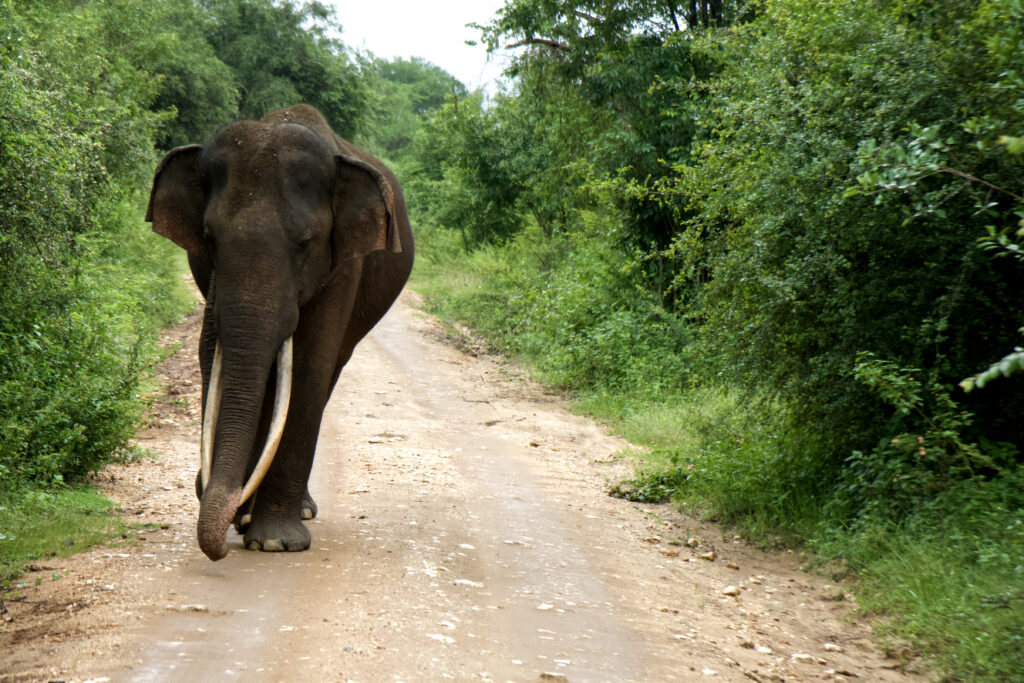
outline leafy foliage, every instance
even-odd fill
[[[986,106],[988,88],[979,85],[992,67],[972,32],[958,30],[953,6],[936,22],[923,24],[882,3],[855,7],[841,4],[788,2],[772,5],[760,21],[704,43],[723,63],[723,73],[711,83],[705,125],[716,132],[701,146],[699,164],[684,171],[679,188],[692,195],[699,210],[680,237],[678,251],[685,259],[692,243],[705,244],[701,260],[685,267],[680,278],[708,281],[698,294],[706,320],[703,341],[709,355],[729,360],[725,367],[735,381],[772,388],[788,399],[799,422],[818,424],[831,436],[835,453],[875,440],[880,407],[846,377],[858,352],[867,351],[939,372],[944,382],[956,382],[1000,348],[1010,347],[1024,312],[1011,292],[1019,291],[1021,273],[988,260],[974,244],[992,216],[977,210],[988,203],[986,186],[955,174],[939,173],[955,150],[961,172],[998,185],[1021,173],[1021,166],[999,149],[978,150],[975,136],[964,131],[962,111]],[[979,428],[996,439],[1022,440],[1008,413],[1018,411],[1012,387],[969,404],[979,417]],[[1011,206],[998,201],[986,210],[1004,214]],[[943,40],[958,46],[955,58]]]
[[[203,141],[220,125],[237,117],[259,118],[269,110],[305,102],[318,106],[339,133],[353,137],[363,126],[370,96],[364,75],[345,45],[330,35],[337,27],[334,11],[321,3],[275,2],[268,0],[156,0],[147,4],[119,0],[100,4],[85,14],[101,18],[108,43],[119,48],[118,58],[138,78],[147,79],[155,95],[146,105],[152,112],[162,112],[160,129],[156,142],[159,149]],[[66,3],[68,12],[75,3]]]
[[[7,6],[0,78],[5,96],[0,107],[0,225],[0,396],[0,473],[4,489],[28,480],[49,484],[75,478],[99,466],[126,443],[140,410],[135,395],[152,327],[165,319],[176,298],[161,292],[173,279],[168,250],[140,242],[145,225],[124,210],[136,187],[149,173],[153,136],[163,117],[147,110],[157,88],[151,78],[120,57],[120,30],[133,18],[133,4],[71,9],[64,15],[35,15],[33,24]]]
[[[484,109],[482,95],[476,94],[468,98],[445,106],[434,115],[429,125],[415,143],[415,152],[420,173],[410,184],[417,201],[436,224],[458,228],[467,247],[485,242],[503,240],[522,229],[522,219],[517,190],[522,180],[516,173],[515,162],[517,141],[506,135],[495,112]]]
[[[343,43],[329,35],[334,14],[332,9],[319,2],[298,3],[291,0],[206,0],[201,5],[210,18],[206,38],[219,60],[229,66],[236,80],[240,94],[238,112],[242,118],[257,119],[269,111],[303,102],[317,107],[340,136],[352,138],[359,132],[368,101],[368,95],[358,69]]]
[[[418,271],[439,310],[475,324],[500,348],[522,355],[589,406],[655,448],[631,489],[644,499],[671,493],[757,535],[790,534],[878,580],[879,605],[915,579],[933,581],[941,601],[912,603],[901,633],[933,649],[967,600],[982,600],[983,567],[1007,583],[1019,582],[1022,449],[1024,438],[1020,329],[1024,316],[1020,239],[1024,229],[1024,74],[1018,66],[1024,45],[1024,9],[1017,0],[980,2],[766,0],[758,3],[694,3],[683,13],[673,3],[512,0],[481,31],[490,48],[515,49],[510,90],[485,104],[444,108],[416,141],[415,185],[434,197],[416,206],[437,259]],[[937,656],[952,675],[993,681],[1020,678],[1020,664],[993,652],[1000,639],[1019,639],[1022,623],[995,612],[968,619]],[[952,583],[933,569],[944,564],[978,583],[952,598]],[[904,549],[921,563],[904,571],[879,539]]]
[[[241,96],[241,83],[231,67],[220,56],[207,37],[216,30],[218,23],[213,14],[190,0],[167,0],[148,4],[153,14],[150,26],[167,27],[167,32],[152,37],[150,50],[144,62],[146,70],[159,76],[159,92],[151,107],[158,111],[174,111],[174,117],[163,125],[157,140],[157,149],[165,149],[206,140],[218,126],[238,116]]]
[[[420,58],[386,60],[370,57],[363,73],[370,83],[371,101],[368,117],[369,122],[359,139],[361,145],[376,155],[399,164],[408,157],[415,137],[433,112],[441,108],[450,97],[457,101],[468,96],[465,86],[441,68]]]
[[[685,490],[685,484],[689,476],[688,471],[678,464],[669,467],[650,471],[641,471],[635,478],[626,479],[610,488],[610,495],[635,502],[654,503],[661,503],[666,502],[679,495]]]

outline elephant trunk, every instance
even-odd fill
[[[243,483],[257,431],[269,374],[270,360],[256,364],[240,362],[246,356],[238,351],[225,353],[218,342],[209,385],[203,427],[201,476],[203,488],[197,534],[201,549],[212,560],[222,559],[227,551],[225,540],[227,530],[239,505],[255,492],[270,466],[281,438],[287,413],[291,387],[292,343],[290,336],[282,345],[277,355],[277,376],[275,400],[270,428],[260,456],[247,482]]]
[[[200,547],[205,555],[214,561],[222,559],[227,555],[226,535],[235,513],[241,502],[241,487],[229,492],[222,490],[207,489],[202,498],[199,521],[197,527],[197,537]]]

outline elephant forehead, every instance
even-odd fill
[[[296,174],[311,175],[328,172],[333,168],[333,153],[329,145],[310,129],[300,124],[286,123],[272,125],[256,121],[238,121],[221,129],[206,148],[204,168],[214,176],[221,174],[244,175],[247,182],[254,182],[272,180],[276,172],[282,172],[288,176]]]

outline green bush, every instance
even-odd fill
[[[156,90],[151,77],[120,58],[118,24],[134,6],[113,3],[97,10],[83,7],[34,13],[31,22],[6,3],[0,6],[5,30],[0,36],[0,121],[0,309],[0,489],[8,491],[28,484],[46,486],[75,479],[99,467],[126,445],[141,411],[137,386],[153,353],[151,343],[157,329],[182,310],[181,261],[170,246],[155,238],[141,218],[154,157],[152,140],[163,117],[146,109]]]
[[[990,187],[1018,188],[1024,175],[1022,159],[995,143],[993,131],[970,121],[1006,117],[1004,133],[1022,122],[1007,107],[1021,92],[1009,87],[986,43],[1019,31],[1019,22],[995,25],[991,17],[1011,11],[1012,3],[857,3],[781,0],[764,4],[764,15],[744,26],[707,37],[698,46],[722,67],[709,84],[701,122],[704,132],[693,167],[682,169],[675,189],[690,196],[692,215],[678,235],[679,289],[696,292],[692,310],[705,318],[698,339],[704,357],[732,383],[784,398],[797,427],[810,424],[827,438],[822,454],[837,472],[850,450],[870,450],[889,428],[885,403],[850,375],[859,352],[868,352],[935,375],[935,382],[954,385],[1001,357],[1016,344],[1024,309],[1020,296],[1024,271],[1008,260],[993,260],[977,245],[991,223],[1005,227],[1019,220],[1011,197]],[[1012,379],[959,400],[976,416],[971,434],[1021,443],[1021,378]]]
[[[684,350],[691,338],[686,327],[639,286],[635,274],[630,274],[630,260],[618,247],[581,233],[554,239],[547,248],[555,251],[557,259],[535,283],[533,288],[521,294],[523,301],[513,323],[519,350],[542,370],[550,381],[562,387],[585,392],[605,391],[656,398],[678,394],[687,386],[688,375]]]

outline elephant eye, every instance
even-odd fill
[[[301,238],[297,242],[297,246],[299,250],[304,250],[308,248],[311,243],[312,239],[309,235]]]

